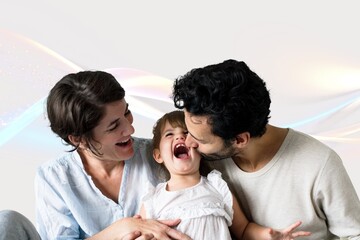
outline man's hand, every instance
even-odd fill
[[[299,221],[282,230],[275,230],[270,228],[269,231],[270,238],[268,239],[275,240],[293,240],[298,237],[307,236],[311,235],[311,233],[306,231],[302,231],[294,232],[296,228],[300,226],[301,224],[301,222]]]

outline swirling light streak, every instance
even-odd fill
[[[29,125],[42,114],[43,114],[44,102],[44,98],[43,98],[37,102],[27,109],[20,115],[12,121],[6,125],[7,126],[0,130],[0,147],[25,128]]]
[[[0,41],[0,60],[2,84],[1,94],[3,102],[1,106],[2,112],[0,115],[0,146],[4,145],[8,141],[28,126],[43,113],[45,95],[49,90],[49,86],[53,85],[52,79],[57,79],[60,74],[62,75],[63,71],[68,72],[81,70],[80,67],[48,48],[30,39],[8,31],[0,29],[0,33],[2,37]]]
[[[138,115],[143,116],[156,121],[159,118],[165,113],[150,105],[131,96],[127,96],[126,98],[129,103],[131,103],[131,112],[138,114]]]
[[[110,69],[105,70],[113,75],[120,83],[126,91],[126,95],[145,97],[160,101],[167,102],[172,104],[171,94],[173,81],[169,79],[152,74],[142,71],[133,69],[123,68],[114,68]]]
[[[140,86],[144,81],[149,82],[148,79],[156,79],[156,82],[155,86],[152,86],[154,82],[150,83],[146,89],[140,89],[139,93],[136,89],[126,91],[127,95],[126,97],[127,101],[131,102],[131,108],[132,112],[136,113],[142,116],[155,120],[164,114],[164,112],[159,110],[155,107],[133,97],[136,96],[146,97],[160,101],[171,103],[170,98],[166,97],[165,89],[159,90],[157,86],[162,83],[164,79],[157,79],[154,77],[145,78],[136,78],[132,79],[132,84]],[[44,113],[44,101],[46,97],[44,97],[36,103],[31,106],[27,109],[19,116],[9,123],[2,129],[0,131],[0,147],[21,131],[33,122],[38,117]],[[122,85],[126,85],[127,80],[122,79],[118,81],[120,81]],[[123,87],[126,89],[126,86]]]
[[[154,121],[160,117],[164,112],[160,110],[158,106],[146,102],[147,99],[155,100],[167,104],[172,104],[171,93],[173,81],[153,74],[135,69],[123,68],[113,68],[104,70],[111,73],[115,76],[126,91],[126,98],[131,104],[131,110],[138,115],[143,116]],[[23,47],[29,56],[40,56],[40,64],[44,64],[44,60],[51,60],[53,64],[64,70],[63,75],[69,72],[74,72],[84,70],[55,52],[32,40],[6,31],[0,31],[1,34],[5,34],[8,45],[13,46],[17,44]],[[12,120],[6,121],[2,120],[2,125],[0,129],[0,146],[3,145],[29,125],[41,115],[44,114],[44,95],[38,95],[38,100],[19,115]],[[317,80],[313,84],[319,86],[327,86],[336,94],[341,95],[351,90],[353,94],[359,83],[357,76],[358,72],[356,71],[351,74],[343,69],[336,69],[326,77],[314,74]],[[352,108],[354,109],[359,108],[360,97],[356,97],[319,114],[293,123],[287,124],[286,127],[297,128],[307,125],[318,123],[325,119],[330,121],[333,114],[347,115],[346,109]],[[315,133],[313,136],[321,140],[327,141],[348,142],[358,142],[359,138],[355,135],[360,133],[360,124],[355,123],[346,126]],[[10,58],[16,55],[6,49],[7,45],[1,42],[4,59],[7,58],[7,63],[14,61],[11,65],[16,65],[18,61],[22,61],[20,57]],[[25,65],[30,69],[24,69],[31,71],[30,76],[35,79],[34,72],[32,67],[36,67],[36,72],[42,67],[35,64],[31,66]],[[5,70],[3,65],[0,73],[15,71],[13,67],[9,66]],[[346,90],[344,87],[341,77],[344,77],[346,83]],[[19,74],[7,74],[11,77],[19,77]],[[20,79],[10,79],[10,82],[15,82]],[[51,69],[47,63],[43,68]],[[144,100],[139,100],[138,97],[146,99]],[[341,83],[340,87],[335,86]],[[328,79],[331,79],[331,85]],[[334,92],[337,88],[338,92]]]
[[[173,102],[170,95],[172,89],[172,85],[170,85],[171,81],[167,79],[156,76],[148,76],[142,77],[133,78],[131,82],[127,80],[125,81],[119,81],[129,95],[149,98],[170,103],[174,103]]]
[[[354,67],[342,66],[339,63],[338,65],[328,66],[320,66],[314,71],[310,72],[312,78],[308,77],[312,80],[311,86],[320,89],[326,90],[327,94],[328,93],[332,92],[336,94],[345,93],[353,91],[358,91],[360,88],[360,71],[358,67]]]
[[[3,29],[0,29],[0,34],[6,36],[10,39],[14,40],[17,42],[21,43],[21,45],[27,45],[29,49],[30,49],[42,52],[44,54],[49,56],[57,61],[59,61],[60,65],[64,64],[65,66],[69,67],[75,71],[81,71],[82,69],[81,67],[75,64],[54,51],[31,39]]]
[[[292,123],[284,125],[286,126],[284,127],[293,128],[297,128],[303,125],[308,124],[310,123],[326,117],[334,113],[339,111],[344,108],[352,104],[357,101],[359,101],[360,97],[356,97],[356,98],[349,100],[342,104],[327,111],[321,113],[312,117]]]

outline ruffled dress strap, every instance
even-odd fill
[[[227,222],[229,226],[232,224],[233,214],[233,196],[226,182],[222,179],[221,174],[222,173],[216,170],[212,170],[207,176],[208,181],[210,185],[216,189],[223,198],[224,209],[228,215],[229,217],[226,218]]]

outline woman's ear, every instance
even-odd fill
[[[86,144],[82,142],[81,137],[78,136],[68,135],[68,138],[70,142],[71,142],[73,146],[79,146],[79,148],[84,148],[82,149],[88,148],[84,145]]]
[[[153,156],[156,162],[160,163],[159,164],[163,163],[163,161],[160,154],[160,150],[156,148],[153,150]]]
[[[243,148],[245,146],[246,146],[250,139],[250,133],[248,132],[244,132],[239,134],[235,137],[235,144],[238,146],[236,147]]]

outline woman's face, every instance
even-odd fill
[[[180,127],[172,127],[170,123],[167,121],[162,132],[158,154],[154,154],[155,159],[159,162],[163,162],[171,175],[187,175],[197,173],[199,172],[199,168],[200,162],[201,157],[199,153],[192,148],[187,147],[185,144],[187,134],[187,130]]]
[[[124,99],[116,101],[106,104],[105,109],[105,113],[99,124],[93,130],[93,137],[95,141],[92,142],[102,155],[100,156],[94,156],[100,160],[104,160],[117,161],[126,160],[132,157],[134,153],[133,145],[132,141],[131,136],[134,132],[134,127],[132,126],[133,120],[132,112],[128,109],[128,105]]]

